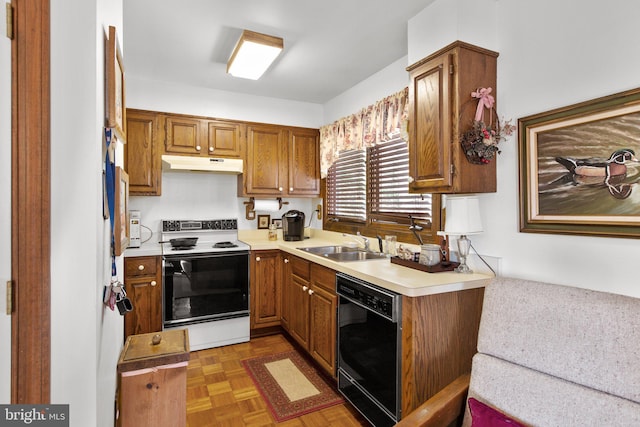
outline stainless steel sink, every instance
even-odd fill
[[[358,261],[370,260],[381,259],[385,259],[387,255],[379,253],[368,252],[361,250],[354,252],[347,252],[328,254],[325,256],[328,258],[339,262]]]
[[[334,254],[338,253],[351,252],[355,252],[362,251],[362,249],[356,247],[340,246],[321,246],[317,247],[309,247],[297,248],[299,249],[313,254],[320,255]]]
[[[385,254],[376,253],[372,252],[368,252],[361,248],[344,246],[321,246],[319,247],[315,247],[297,248],[299,249],[315,255],[322,256],[338,262],[361,261],[368,260],[383,259],[387,258]]]

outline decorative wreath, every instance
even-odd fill
[[[463,133],[460,141],[465,154],[469,162],[476,164],[488,164],[500,151],[498,146],[499,142],[511,135],[515,129],[508,119],[501,127],[501,125],[494,108],[495,100],[491,94],[492,88],[488,88],[480,88],[471,93],[472,98],[478,98],[478,104],[474,120],[471,129]],[[489,123],[484,122],[484,110],[489,109]]]

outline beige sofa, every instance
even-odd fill
[[[617,427],[640,426],[640,299],[571,287],[507,278],[496,278],[486,289],[478,340],[478,352],[474,357],[470,376],[461,377],[402,420],[397,426],[446,426],[456,421],[466,427],[471,426],[468,399],[474,398],[526,426],[596,426]]]

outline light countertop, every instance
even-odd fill
[[[239,230],[239,239],[249,245],[252,250],[280,250],[310,261],[363,280],[406,296],[414,297],[484,287],[491,281],[492,275],[479,273],[463,274],[452,272],[429,273],[394,264],[388,259],[347,262],[338,262],[303,251],[297,248],[342,244],[353,242],[338,233],[313,229],[311,238],[300,241],[283,241],[280,229],[277,241],[268,241],[266,230]],[[124,257],[153,256],[162,256],[162,247],[154,238],[139,248],[127,248]]]
[[[330,232],[321,230],[312,230],[312,237],[301,241],[284,241],[279,233],[278,241],[269,241],[265,230],[251,230],[244,232],[240,231],[239,238],[254,250],[278,249],[324,266],[407,296],[414,297],[484,287],[489,283],[493,276],[488,274],[475,273],[469,274],[462,274],[454,272],[445,272],[431,273],[418,270],[391,263],[389,259],[348,262],[338,262],[297,249],[303,247],[307,247],[343,244],[351,242],[339,233]]]

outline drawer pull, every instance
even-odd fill
[[[141,265],[138,266],[138,270],[141,271],[143,271],[145,268],[145,266],[141,264]]]

